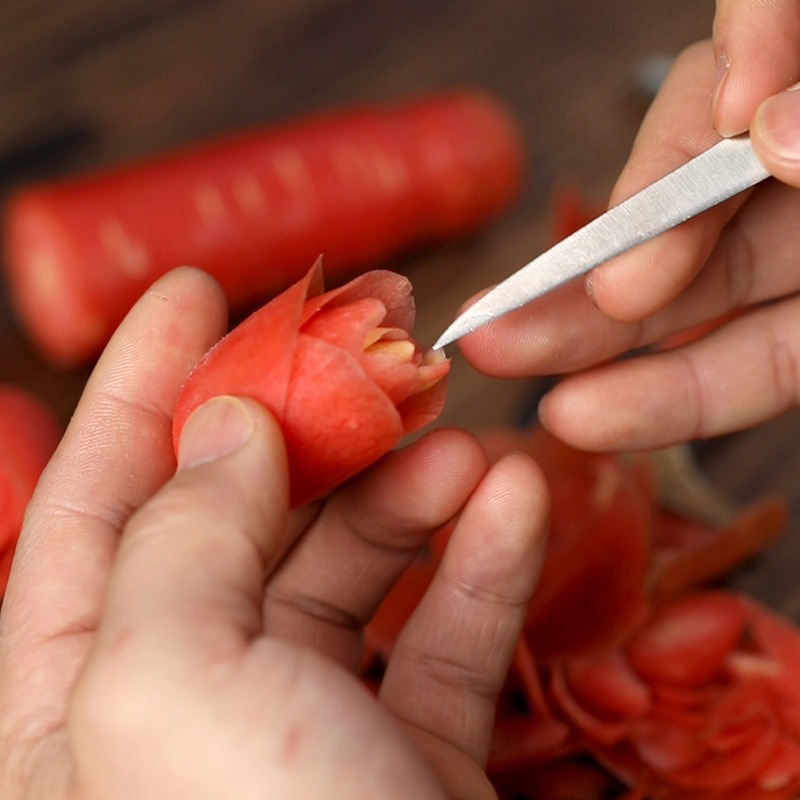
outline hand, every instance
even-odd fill
[[[754,113],[752,137],[760,158],[783,183],[769,181],[636,248],[593,271],[585,283],[578,280],[462,339],[462,350],[474,367],[497,376],[579,373],[562,381],[540,404],[540,419],[557,435],[576,446],[591,450],[656,447],[748,427],[776,415],[800,401],[800,300],[793,296],[800,288],[797,260],[800,253],[800,191],[800,158],[778,148],[778,137],[792,132],[800,141],[800,91],[785,92],[757,107],[764,99],[800,78],[800,7],[792,0],[726,0],[718,5],[714,40],[691,46],[679,57],[647,115],[611,200],[612,206],[720,139],[713,126],[727,134],[746,128]],[[718,318],[728,318],[714,333],[688,346],[613,362],[617,355],[657,343],[666,336]]]
[[[3,610],[0,634],[0,795],[7,800],[238,798],[491,798],[495,795],[484,773],[495,701],[507,670],[542,557],[547,493],[539,469],[523,455],[511,456],[488,469],[485,455],[471,436],[454,430],[440,430],[387,457],[322,502],[288,513],[286,460],[280,430],[268,412],[248,399],[216,398],[197,410],[182,433],[177,470],[171,447],[171,413],[178,390],[191,367],[224,330],[225,304],[215,284],[202,273],[183,269],[164,277],[143,297],[116,333],[94,372],[59,449],[43,475],[28,512]],[[377,701],[357,678],[364,624],[392,583],[434,531],[457,514],[458,519],[439,574],[400,637]]]

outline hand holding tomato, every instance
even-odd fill
[[[0,643],[0,794],[4,798],[252,798],[275,797],[494,798],[483,770],[494,716],[494,699],[505,677],[542,556],[546,491],[541,473],[526,456],[512,454],[489,469],[483,449],[466,433],[442,429],[390,454],[322,501],[289,512],[287,462],[282,435],[273,417],[251,399],[223,397],[204,402],[187,420],[179,441],[177,472],[172,443],[172,411],[182,382],[225,325],[224,301],[216,285],[200,272],[182,269],[161,279],[134,307],[101,357],[58,452],[46,469],[29,509],[3,609]],[[358,678],[364,624],[392,583],[436,529],[457,518],[443,563],[422,605],[403,631],[377,699]]]
[[[659,446],[693,438],[708,437],[759,423],[793,406],[800,400],[796,378],[800,363],[800,273],[798,269],[800,188],[800,92],[785,89],[800,78],[800,10],[793,0],[728,0],[718,3],[713,40],[691,46],[677,60],[646,117],[611,200],[614,205],[720,139],[750,127],[757,154],[777,178],[712,209],[593,271],[586,285],[580,280],[464,338],[463,353],[478,369],[497,375],[572,373],[540,405],[541,420],[557,435],[581,449],[622,449]],[[684,346],[621,361],[609,361],[625,352],[657,343],[669,335],[712,321],[722,321],[711,334]]]

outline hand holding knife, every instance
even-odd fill
[[[612,258],[766,179],[770,175],[756,157],[747,134],[721,141],[611,209],[539,256],[499,284],[459,315],[437,340],[434,349],[442,348],[460,337],[550,291]]]

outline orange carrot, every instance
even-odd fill
[[[158,276],[180,265],[198,266],[217,278],[233,307],[263,301],[298,280],[321,253],[329,278],[364,269],[422,244],[446,241],[476,230],[511,202],[520,187],[523,161],[520,137],[508,113],[483,93],[464,91],[431,96],[388,107],[369,107],[340,110],[224,138],[90,176],[25,187],[12,194],[5,211],[5,259],[12,302],[28,334],[50,360],[66,366],[96,355],[132,304]]]

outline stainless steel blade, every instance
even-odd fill
[[[439,349],[492,320],[544,294],[600,264],[661,233],[769,177],[769,173],[756,158],[748,135],[723,140],[608,211],[530,262],[490,291],[455,319],[434,344],[434,348]]]

